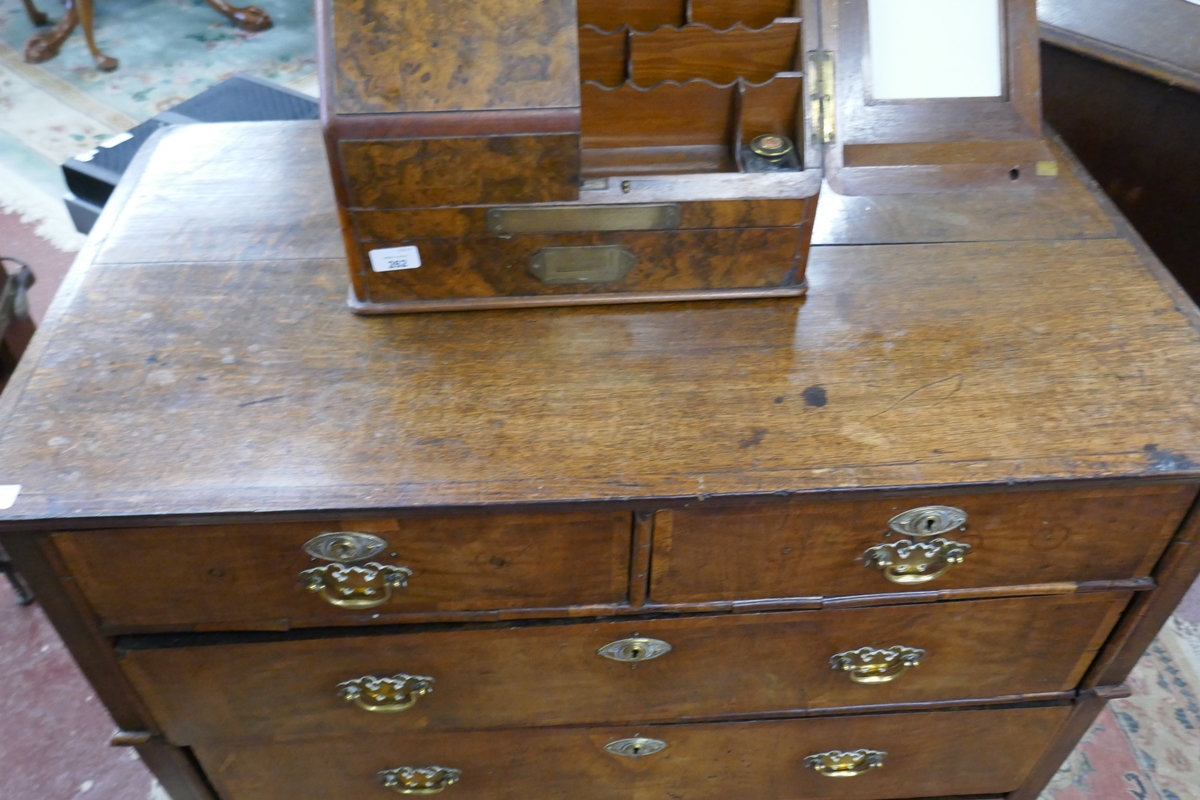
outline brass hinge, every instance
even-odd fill
[[[810,52],[808,61],[809,67],[807,78],[809,89],[810,117],[812,126],[813,144],[833,143],[836,135],[835,110],[836,99],[833,52],[826,50],[818,50]]]

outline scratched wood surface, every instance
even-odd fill
[[[280,740],[337,733],[366,736],[403,731],[498,728],[537,725],[638,723],[823,709],[964,700],[1071,691],[1130,597],[1128,593],[1104,592],[1061,597],[1033,597],[852,609],[531,626],[518,628],[398,632],[383,636],[296,638],[206,644],[206,636],[179,637],[184,646],[138,648],[122,655],[121,666],[175,744],[228,740]],[[408,673],[433,677],[433,692],[404,714],[368,713],[341,700],[335,686],[362,675],[393,675],[401,666]],[[856,684],[844,670],[831,668],[831,655],[865,647],[888,648],[896,645],[924,649],[927,657],[890,683]],[[665,655],[632,667],[597,655],[598,648],[634,634],[666,641],[673,649]]]
[[[1038,0],[1037,11],[1044,39],[1066,48],[1134,70],[1163,81],[1200,91],[1200,7],[1176,0]]]
[[[0,482],[24,487],[4,519],[460,505],[735,495],[1063,479],[1200,476],[1200,352],[1193,308],[1158,282],[1143,251],[1121,238],[813,247],[808,299],[490,312],[361,318],[345,309],[347,281],[328,190],[310,177],[320,172],[314,123],[205,126],[203,146],[186,126],[162,139],[123,211],[116,209],[71,276],[0,403]],[[960,213],[986,224],[989,193],[964,194]],[[215,148],[224,154],[215,177],[195,168]],[[237,236],[216,235],[226,221]]]

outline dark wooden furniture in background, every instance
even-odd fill
[[[36,280],[29,266],[15,259],[0,256],[0,390],[3,389],[33,336],[36,326],[31,317],[26,293]]]
[[[77,25],[82,27],[86,42],[98,68],[102,71],[114,71],[119,65],[119,61],[103,53],[95,42],[94,31],[94,0],[63,0],[64,14],[52,29],[34,34],[26,43],[23,57],[27,63],[41,63],[54,58]],[[266,12],[256,6],[234,7],[225,0],[204,0],[207,4],[245,31],[256,32],[269,29],[274,23]],[[26,12],[31,22],[38,27],[49,25],[49,17],[34,6],[33,0],[23,0]]]
[[[318,125],[308,122],[173,127],[147,143],[106,209],[0,405],[0,484],[22,484],[15,506],[0,514],[0,537],[122,730],[115,742],[135,746],[176,800],[312,800],[439,788],[462,798],[925,798],[1035,798],[1128,672],[1200,569],[1195,500],[1200,482],[1200,314],[1063,150],[1059,179],[1017,190],[825,197],[816,223],[807,298],[360,317],[345,309],[345,260]]]
[[[1038,11],[1042,26],[1045,115],[1108,194],[1193,298],[1200,297],[1200,124],[1200,6],[1182,0],[1039,0]]]

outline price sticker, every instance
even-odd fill
[[[4,510],[12,507],[16,501],[21,489],[21,485],[0,485],[0,510]]]
[[[369,258],[373,272],[382,272],[412,269],[422,266],[419,251],[416,246],[403,246],[394,248],[376,249],[369,252]]]

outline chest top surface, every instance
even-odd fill
[[[1200,6],[1190,0],[1038,0],[1037,13],[1048,41],[1145,72],[1164,80],[1200,91]]]
[[[1161,267],[1113,227],[1078,180],[1024,193],[1022,213],[1008,193],[887,199],[872,213],[872,198],[829,202],[818,220],[807,299],[357,317],[347,310],[343,256],[317,125],[310,123],[184,126],[159,139],[139,161],[74,268],[0,407],[0,484],[21,484],[20,496],[0,521],[427,507],[683,498],[875,488],[1200,474],[1200,352],[1194,306],[1155,274]]]

